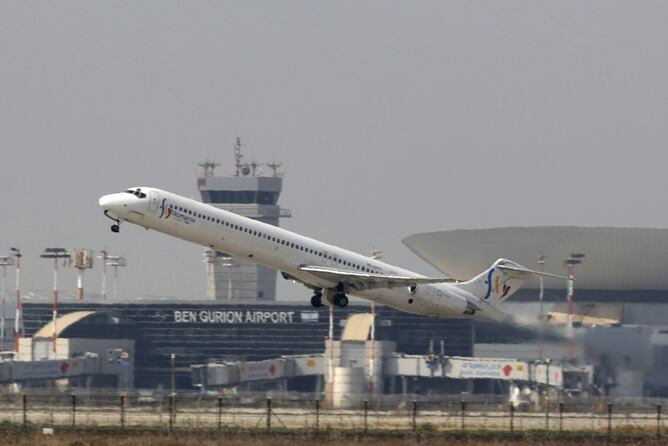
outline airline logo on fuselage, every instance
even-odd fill
[[[166,198],[163,198],[163,199],[160,204],[160,208],[161,212],[158,218],[162,218],[167,219],[172,215],[173,209],[171,203],[170,205],[166,207]]]
[[[195,222],[195,218],[182,212],[176,211],[172,204],[167,205],[166,200],[167,199],[163,199],[160,204],[160,208],[161,212],[158,218],[163,219],[168,219],[172,216],[174,217],[173,219],[186,224],[192,224]]]

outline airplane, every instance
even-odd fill
[[[507,259],[498,259],[487,269],[471,279],[463,281],[442,277],[429,277],[265,223],[153,187],[133,187],[121,192],[102,196],[98,202],[105,216],[115,221],[110,230],[118,234],[122,220],[241,258],[247,258],[257,263],[280,271],[284,278],[300,282],[312,291],[311,304],[315,307],[325,306],[325,302],[342,308],[348,305],[350,294],[409,313],[442,318],[473,318],[499,321],[508,319],[509,315],[499,307],[533,275],[540,275],[562,279],[566,277],[528,269]]]

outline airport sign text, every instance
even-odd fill
[[[229,310],[225,311],[211,310],[191,311],[193,310],[175,310],[173,315],[175,323],[199,323],[222,324],[290,324],[294,322],[294,311],[269,311],[247,310]]]

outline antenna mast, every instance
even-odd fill
[[[280,163],[272,162],[265,165],[273,170],[273,177],[278,177],[278,170],[282,165],[282,163]]]
[[[217,163],[211,160],[206,161],[198,164],[198,166],[202,167],[203,171],[203,176],[206,177],[211,177],[214,175],[214,171],[216,167],[220,165],[220,163]]]
[[[241,149],[242,145],[240,137],[237,137],[236,140],[234,147],[235,155],[235,176],[239,176],[240,174],[240,170],[242,166],[242,160],[243,156],[241,152]]]

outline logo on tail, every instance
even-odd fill
[[[491,268],[488,273],[487,280],[487,290],[485,295],[483,298],[484,300],[488,300],[493,290],[496,295],[499,295],[499,299],[503,299],[507,296],[511,289],[511,286],[507,283],[510,279],[504,276],[504,280],[502,282],[501,278],[502,272],[498,272],[494,275],[496,268]]]

